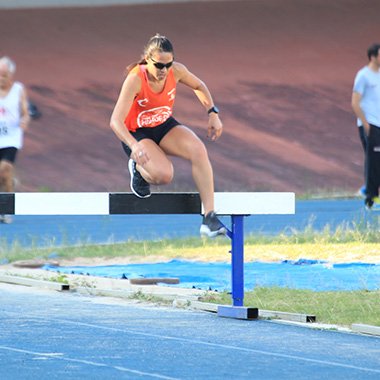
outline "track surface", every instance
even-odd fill
[[[315,331],[305,328],[264,321],[243,321],[219,318],[214,314],[166,308],[148,307],[105,298],[94,298],[63,293],[38,291],[22,287],[0,284],[0,325],[0,377],[7,380],[20,379],[65,379],[69,378],[100,379],[303,379],[378,379],[380,375],[380,342],[379,338],[327,331]]]

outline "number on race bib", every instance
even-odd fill
[[[0,136],[3,136],[8,135],[8,129],[7,125],[3,122],[2,124],[0,121]]]

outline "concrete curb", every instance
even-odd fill
[[[9,279],[13,277],[15,285],[18,279],[33,279],[34,281],[56,283],[62,283],[63,279],[69,285],[71,291],[82,291],[86,289],[88,293],[95,295],[106,292],[119,296],[123,294],[130,295],[137,293],[153,295],[158,297],[167,298],[185,297],[191,299],[197,299],[205,294],[205,290],[181,288],[156,285],[137,285],[131,284],[129,280],[71,274],[63,274],[39,269],[21,268],[17,268],[7,265],[0,269],[0,282],[2,277]],[[20,286],[24,284],[19,282]]]
[[[66,291],[70,290],[69,285],[62,283],[42,280],[38,280],[30,278],[23,277],[11,275],[6,275],[0,274],[0,282],[11,284],[21,285],[35,287],[44,288],[52,290],[62,291]]]
[[[363,324],[352,324],[351,327],[352,330],[359,333],[364,334],[379,336],[380,338],[380,328],[379,326],[375,326]]]

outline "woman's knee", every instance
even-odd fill
[[[151,184],[158,185],[169,184],[172,180],[174,175],[174,171],[172,163],[167,157],[160,147],[156,146],[152,141],[148,140],[142,140],[147,153],[150,159],[144,168],[146,176],[144,176]]]
[[[165,168],[161,168],[153,173],[152,174],[152,184],[158,185],[162,185],[169,184],[173,180],[174,172],[172,164],[170,164]]]
[[[193,144],[190,151],[190,158],[192,162],[202,162],[207,161],[209,160],[208,155],[208,153],[206,147],[202,141],[198,140],[197,143]]]
[[[157,165],[158,164],[150,165],[148,164],[147,166],[138,168],[142,174],[145,179],[151,184],[156,185],[160,185],[169,184],[172,180],[174,175],[174,171],[172,163],[170,161],[166,162],[161,162]]]
[[[7,162],[2,161],[0,165],[0,177],[2,180],[6,180],[11,178],[12,177],[13,169],[13,165]]]

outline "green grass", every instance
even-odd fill
[[[77,257],[91,258],[96,257],[120,257],[127,256],[131,258],[143,258],[149,256],[165,256],[169,258],[178,257],[181,251],[188,249],[205,249],[209,250],[222,247],[228,252],[230,245],[230,240],[226,238],[210,239],[195,238],[165,239],[154,241],[137,241],[131,240],[121,243],[98,245],[100,244],[80,243],[75,246],[57,246],[53,240],[45,242],[46,248],[40,248],[34,243],[28,248],[22,247],[20,243],[16,241],[12,245],[8,245],[5,240],[0,238],[0,260],[7,260],[11,261],[35,258],[47,259],[53,251],[61,258],[69,259]],[[352,227],[342,224],[333,230],[328,224],[322,231],[316,231],[313,227],[313,219],[303,231],[290,228],[275,236],[256,234],[246,235],[245,240],[245,246],[266,245],[316,244],[372,243],[380,243],[380,216],[373,224],[363,221],[357,223]]]
[[[227,239],[207,240],[196,238],[187,238],[185,239],[165,239],[154,241],[137,241],[131,240],[123,243],[105,244],[90,244],[86,243],[73,246],[55,246],[43,248],[33,246],[27,249],[21,246],[18,242],[8,245],[0,239],[0,260],[5,259],[11,262],[18,260],[32,259],[34,258],[47,259],[53,253],[62,259],[71,259],[79,257],[86,258],[92,258],[105,257],[109,258],[118,257],[126,257],[135,259],[153,256],[177,257],[181,250],[190,247],[217,247],[222,246],[229,247],[229,242]]]
[[[350,189],[325,188],[321,188],[317,189],[313,188],[302,193],[296,193],[296,200],[305,200],[326,199],[342,199],[357,198],[358,196]]]
[[[334,324],[348,326],[354,323],[369,324],[369,325],[380,326],[380,290],[372,291],[367,291],[363,290],[359,291],[317,292],[309,290],[299,290],[286,288],[272,287],[259,287],[245,293],[245,306],[254,307],[265,310],[271,310],[312,315],[316,315],[318,323]],[[204,296],[203,301],[208,302],[222,304],[231,304],[231,295],[226,293],[215,294]]]

